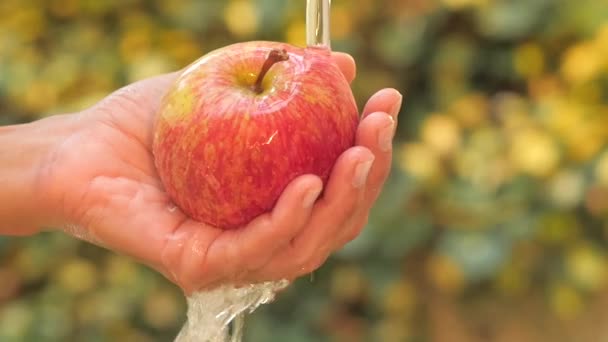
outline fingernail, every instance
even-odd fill
[[[318,198],[322,189],[323,188],[316,188],[309,190],[303,199],[303,204],[304,208],[308,208],[312,207]]]
[[[389,152],[392,147],[393,140],[395,131],[395,122],[393,118],[389,116],[391,122],[385,127],[380,131],[378,139],[379,148],[384,152]]]
[[[394,118],[396,118],[398,115],[401,109],[403,101],[403,95],[398,92],[399,96],[399,99],[391,109],[389,114]]]
[[[356,168],[353,181],[353,185],[355,188],[359,188],[363,187],[366,183],[368,177],[372,166],[374,161],[374,157],[370,160],[364,161],[359,163]]]

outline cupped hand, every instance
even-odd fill
[[[377,198],[389,173],[392,156],[392,141],[402,97],[395,89],[384,89],[373,95],[363,110],[355,147],[348,150],[337,161],[321,198],[322,182],[317,176],[305,175],[294,180],[285,190],[273,210],[255,219],[246,226],[236,230],[221,230],[190,219],[171,203],[157,175],[151,151],[153,120],[161,99],[178,74],[172,73],[141,81],[120,89],[91,108],[75,115],[80,128],[53,151],[48,169],[49,195],[62,213],[65,231],[84,240],[132,257],[162,273],[188,293],[226,283],[239,284],[285,279],[293,280],[320,267],[332,253],[357,237],[367,222],[369,213]],[[334,53],[333,58],[349,81],[355,79],[356,67],[352,58],[346,54]]]

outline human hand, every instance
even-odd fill
[[[161,99],[177,75],[173,73],[152,78],[122,88],[94,106],[74,116],[79,128],[53,150],[43,173],[49,200],[56,204],[65,231],[90,242],[137,259],[160,272],[188,293],[226,283],[242,284],[283,279],[293,280],[320,267],[331,254],[358,236],[361,231],[389,173],[392,156],[392,143],[397,115],[401,105],[401,95],[394,89],[384,89],[373,96],[364,108],[355,146],[344,153],[337,161],[321,198],[316,200],[323,187],[319,177],[308,175],[300,176],[287,187],[272,211],[255,219],[246,226],[236,230],[222,230],[191,220],[171,203],[157,175],[151,150],[153,120]],[[335,52],[334,59],[348,80],[354,80],[356,66],[351,56]]]

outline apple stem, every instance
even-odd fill
[[[287,51],[283,49],[279,50],[280,49],[274,49],[270,51],[270,52],[253,87],[254,91],[259,94],[263,92],[263,88],[262,84],[264,79],[266,75],[273,65],[279,62],[287,61],[289,58]]]

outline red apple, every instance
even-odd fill
[[[271,210],[287,185],[299,175],[314,174],[326,182],[333,166],[340,155],[354,144],[359,117],[357,106],[348,82],[333,61],[329,50],[321,48],[299,48],[283,43],[257,41],[231,45],[211,52],[188,67],[162,100],[155,125],[153,150],[157,170],[167,192],[178,207],[191,218],[222,229],[234,229]]]

